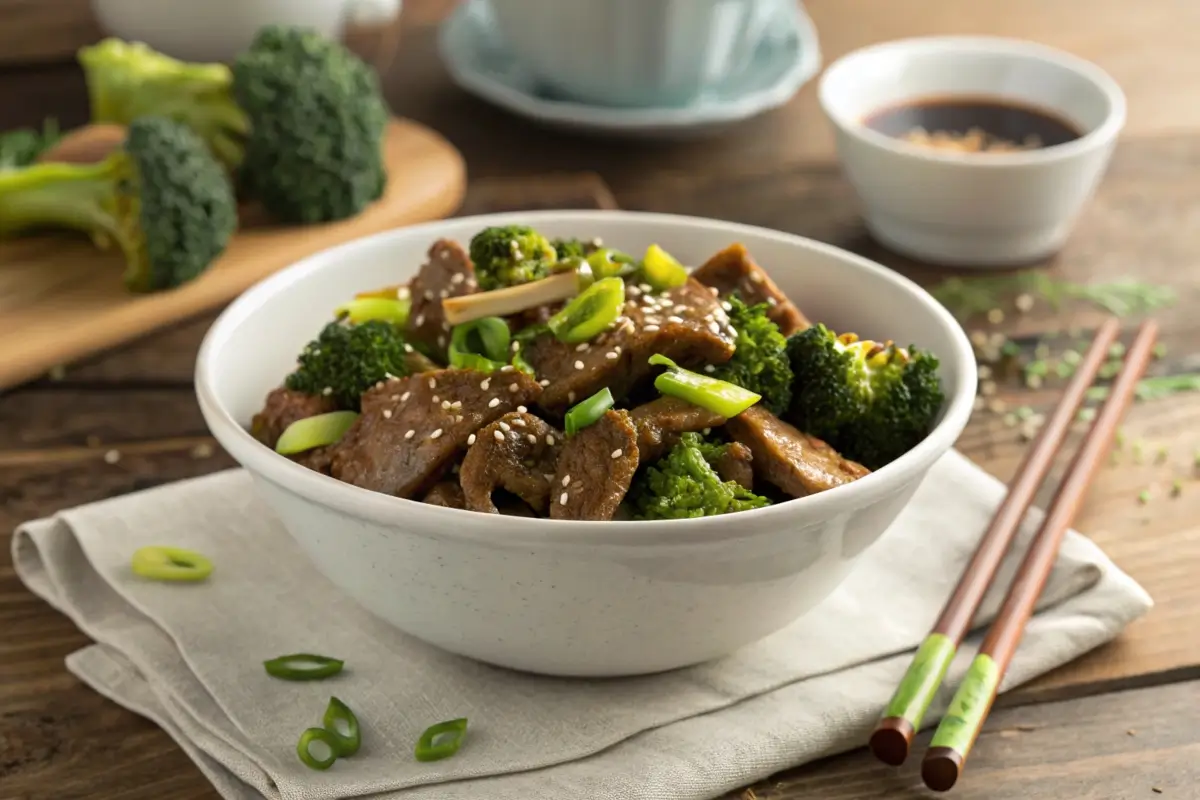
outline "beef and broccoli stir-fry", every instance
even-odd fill
[[[366,489],[454,508],[571,520],[689,518],[744,511],[816,493],[856,480],[902,455],[926,437],[944,401],[933,353],[862,339],[809,321],[740,244],[732,244],[692,271],[656,245],[637,257],[590,240],[550,240],[528,226],[486,227],[465,248],[451,240],[435,241],[411,283],[363,292],[338,308],[252,422],[251,433],[267,446],[311,469]]]

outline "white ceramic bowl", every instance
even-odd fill
[[[1010,266],[1040,260],[1060,250],[1105,171],[1126,115],[1125,98],[1117,83],[1100,68],[1078,57],[1030,42],[986,37],[935,37],[893,41],[852,52],[828,67],[819,85],[820,104],[835,127],[838,151],[845,170],[863,203],[866,226],[876,238],[898,252],[933,263],[961,266]],[[1044,109],[1074,124],[1085,135],[1066,144],[1021,152],[977,154],[939,151],[908,143],[867,128],[862,119],[883,108],[920,99],[953,97],[996,98]]]
[[[869,261],[831,246],[779,232],[730,223],[667,215],[609,211],[549,211],[455,219],[382,233],[316,254],[251,288],[222,314],[204,339],[196,367],[197,394],[205,419],[220,444],[251,473],[262,496],[321,572],[363,606],[407,633],[452,652],[515,669],[559,675],[615,676],[659,671],[718,658],[789,624],[828,596],[907,503],[930,466],[951,447],[968,419],[977,383],[970,343],[952,316],[914,283]],[[411,277],[434,239],[445,236],[464,242],[483,226],[528,223],[549,236],[596,236],[635,253],[655,242],[694,265],[732,242],[741,241],[806,313],[839,328],[930,348],[942,358],[941,374],[948,398],[941,420],[929,437],[902,458],[857,481],[813,496],[731,516],[651,522],[568,522],[499,516],[437,507],[360,489],[306,469],[258,443],[244,428],[339,302],[365,287],[395,283]]]
[[[502,0],[489,0],[500,32],[514,55],[542,84],[569,99],[600,105],[645,107],[683,105],[707,87],[745,67],[781,5],[795,0]]]

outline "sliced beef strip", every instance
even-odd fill
[[[733,439],[747,446],[753,454],[753,468],[758,475],[794,497],[801,497],[829,489],[855,480],[869,473],[867,468],[842,456],[824,441],[808,435],[776,417],[761,406],[754,406],[726,423],[726,429]]]
[[[312,395],[280,387],[271,391],[267,396],[263,410],[253,417],[250,429],[251,434],[268,447],[274,448],[284,430],[294,422],[302,419],[336,410],[336,404],[332,398],[324,395]]]
[[[552,488],[555,467],[564,438],[560,432],[541,419],[527,412],[511,412],[479,430],[462,463],[460,474],[467,507],[473,511],[500,513],[491,496],[496,489],[503,489],[522,499],[539,514],[545,513]]]
[[[440,238],[429,248],[427,260],[411,283],[411,310],[406,326],[406,333],[410,341],[422,345],[444,363],[449,342],[450,329],[442,308],[442,299],[475,293],[478,289],[473,266],[466,250],[455,241]]]
[[[736,441],[728,444],[724,452],[713,466],[720,478],[724,481],[734,481],[748,490],[753,490],[753,456],[751,450],[745,445]]]
[[[752,258],[742,243],[735,243],[718,252],[692,273],[692,277],[706,285],[715,288],[722,297],[736,292],[747,306],[765,302],[771,307],[768,315],[779,327],[784,336],[790,336],[793,332],[809,327],[810,323],[763,269]]]
[[[668,396],[664,396],[633,408],[630,413],[638,432],[638,442],[639,456],[642,463],[651,463],[666,454],[679,440],[680,434],[724,425],[726,419],[720,415],[681,399]]]
[[[443,480],[434,485],[432,489],[423,498],[423,503],[458,509],[465,509],[466,505],[463,488],[456,482],[447,480]]]
[[[336,478],[361,487],[402,497],[419,496],[437,482],[459,453],[466,449],[468,438],[480,428],[522,405],[533,405],[542,390],[532,378],[510,367],[489,375],[474,370],[446,369],[382,382],[362,395],[362,414],[349,429],[334,454],[331,473]]]
[[[623,410],[608,410],[602,418],[567,440],[562,449],[551,488],[550,518],[563,520],[610,520],[627,493],[639,463],[636,428],[629,413]]]
[[[724,363],[734,352],[735,336],[730,333],[727,316],[717,299],[698,282],[691,280],[685,285],[661,294],[644,291],[647,287],[627,286],[627,300],[623,315],[611,329],[583,346],[563,343],[546,333],[528,345],[524,355],[546,388],[539,404],[552,413],[560,414],[572,405],[607,386],[618,401],[654,368],[646,362],[650,355],[660,352],[685,367]]]

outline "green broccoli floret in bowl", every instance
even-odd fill
[[[749,307],[734,295],[726,301],[731,305],[728,314],[730,323],[737,333],[735,352],[729,361],[718,366],[712,375],[761,395],[763,405],[774,414],[780,415],[789,407],[792,395],[793,374],[787,351],[787,340],[767,314],[769,307],[765,302]]]
[[[390,377],[403,377],[409,374],[408,361],[412,349],[396,326],[384,320],[371,320],[355,325],[342,320],[328,323],[315,340],[306,346],[299,357],[297,369],[285,379],[285,387],[308,394],[331,396],[341,409],[358,411],[361,405],[361,395],[377,383]]]
[[[63,228],[87,232],[100,247],[116,243],[126,259],[125,283],[131,291],[146,292],[174,288],[200,276],[224,250],[237,225],[236,200],[227,174],[196,134],[183,125],[161,118],[141,118],[130,124],[123,147],[97,164],[43,163],[0,173],[0,237],[39,228]]]
[[[945,399],[937,374],[939,360],[930,353],[914,347],[902,348],[892,344],[859,339],[855,333],[838,335],[820,323],[793,335],[788,341],[788,352],[795,379],[793,400],[787,416],[798,428],[831,444],[842,454],[875,471],[916,446],[931,430]]]
[[[771,501],[752,492],[734,481],[722,481],[712,465],[723,455],[726,445],[706,441],[699,433],[685,433],[668,454],[642,471],[628,494],[637,511],[638,518],[647,520],[703,517],[749,510],[770,505]]]
[[[554,247],[547,238],[528,226],[511,225],[484,228],[472,237],[469,246],[469,254],[475,268],[478,284],[482,290],[487,291],[537,280],[548,276],[558,259],[558,255]]]

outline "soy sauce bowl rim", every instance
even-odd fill
[[[825,116],[843,132],[863,142],[904,157],[918,157],[932,162],[984,169],[1009,168],[1016,166],[1033,166],[1070,158],[1110,143],[1124,127],[1127,114],[1127,99],[1116,80],[1097,64],[1066,51],[1026,39],[983,36],[931,36],[889,40],[850,51],[832,62],[822,75],[818,84],[818,99]],[[890,51],[909,51],[916,55],[941,51],[946,58],[984,53],[1020,60],[1038,60],[1068,70],[1096,87],[1107,100],[1108,112],[1101,123],[1085,131],[1072,141],[1035,149],[1009,152],[959,152],[918,145],[871,129],[863,122],[868,115],[888,106],[885,102],[865,113],[853,116],[838,111],[838,102],[830,96],[833,77],[860,67],[854,63]],[[1025,101],[1030,106],[1056,115],[1074,123],[1061,106]],[[998,89],[963,92],[964,96],[980,97],[993,90],[1002,99],[1016,99]],[[896,97],[890,103],[908,102],[914,99]]]

